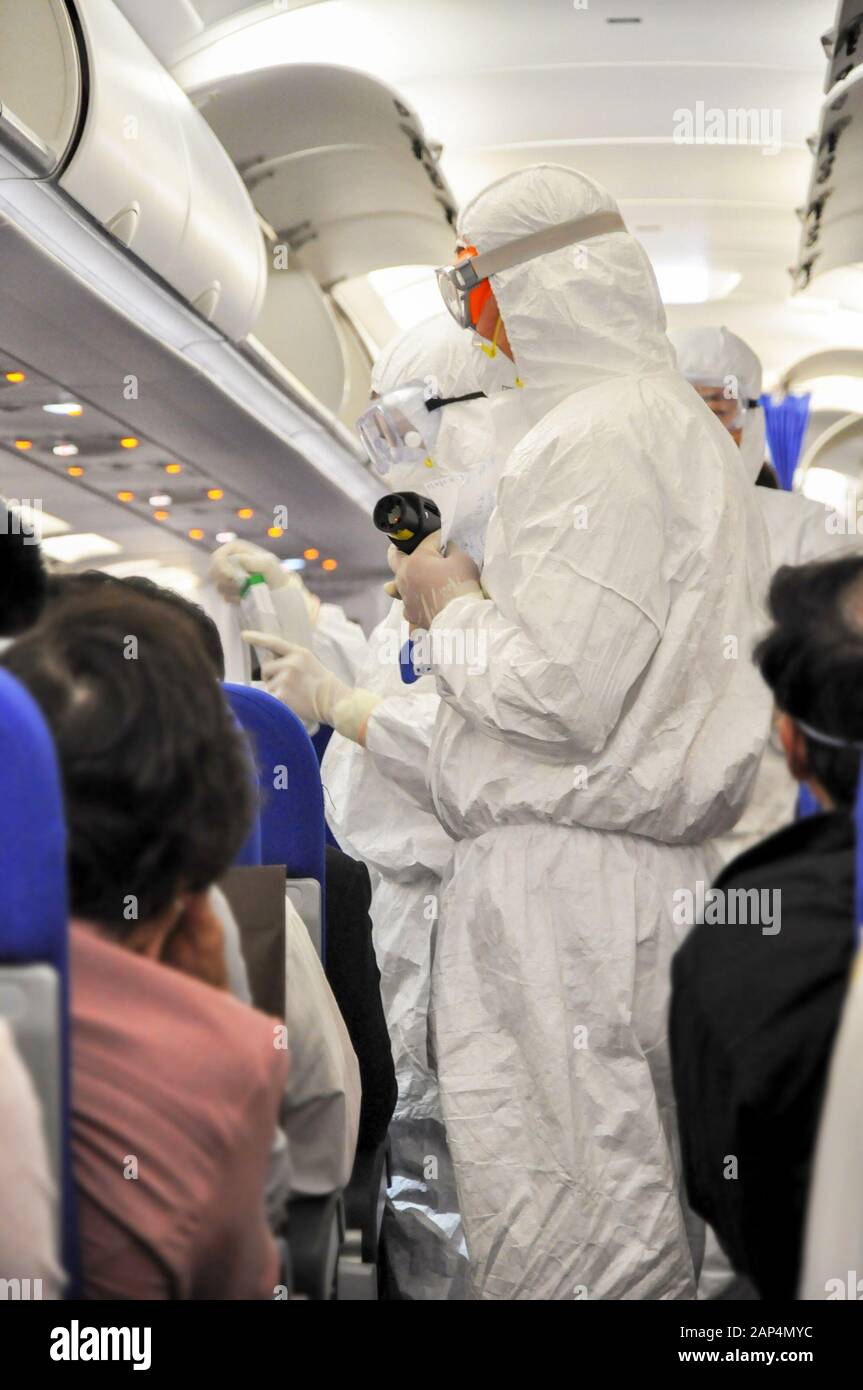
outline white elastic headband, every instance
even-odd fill
[[[809,737],[820,744],[839,749],[849,749],[863,751],[863,741],[856,741],[848,740],[829,735],[815,729],[797,717],[792,715],[791,717],[799,728]]]
[[[471,258],[471,265],[478,280],[565,247],[604,234],[627,229],[619,213],[601,211],[544,228]]]

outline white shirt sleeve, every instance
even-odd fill
[[[286,1006],[287,1040],[292,1063],[281,1119],[291,1149],[292,1189],[295,1194],[320,1195],[345,1187],[351,1176],[360,1118],[361,1089],[358,1063],[343,1020],[306,927],[290,900],[286,897]]]
[[[863,1054],[863,954],[858,953],[854,977],[846,1002],[831,1064],[827,1093],[822,1112],[810,1193],[802,1279],[799,1297],[804,1300],[859,1300],[863,1293],[863,1088],[860,1083],[860,1059]]]

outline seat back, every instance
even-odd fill
[[[224,689],[235,716],[250,740],[258,773],[261,864],[285,864],[289,891],[323,957],[325,950],[325,825],[320,771],[314,747],[300,720],[287,707],[261,689],[226,683]]]
[[[61,1200],[62,1255],[73,1289],[76,1282],[77,1242],[71,1149],[68,933],[68,907],[66,873],[66,838],[61,782],[52,738],[42,715],[29,693],[8,673],[0,669],[0,1010],[8,1019],[21,1055],[31,1072],[43,1110],[47,1138]]]
[[[312,739],[319,766],[322,765],[324,756],[334,731],[330,725],[320,725],[317,732]],[[340,848],[332,833],[330,828],[325,819],[325,843],[336,849]]]
[[[863,945],[863,759],[860,759],[860,784],[857,788],[857,803],[855,811],[855,818],[857,829],[857,883],[855,904],[856,908],[855,923],[857,931],[857,945]]]
[[[809,788],[805,783],[799,783],[795,819],[799,820],[822,812],[823,808]]]

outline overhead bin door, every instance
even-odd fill
[[[328,65],[280,65],[225,79],[191,93],[240,170],[257,208],[284,241],[300,253],[302,264],[324,285],[390,265],[428,263],[449,259],[453,244],[454,198],[436,163],[440,151],[427,140],[418,117],[391,88],[363,73]]]
[[[822,42],[830,60],[824,86],[825,92],[829,92],[833,86],[848,76],[856,65],[863,61],[863,0],[842,0],[838,10],[834,27],[823,37]]]
[[[271,271],[264,304],[254,329],[255,337],[299,379],[328,411],[338,416],[341,409],[345,388],[345,365],[340,337],[331,308],[313,277],[300,268]]]
[[[811,142],[814,154],[813,167],[806,201],[801,210],[802,231],[799,255],[795,276],[798,288],[804,289],[815,280],[820,280],[819,293],[828,294],[849,307],[863,309],[863,70],[863,66],[828,101],[823,110],[817,135]],[[831,279],[829,288],[822,278],[828,275]]]
[[[61,0],[0,0],[0,149],[5,148],[20,161],[20,170],[10,170],[10,174],[43,177],[58,169],[77,130],[81,101],[81,74],[76,40],[66,7]]]

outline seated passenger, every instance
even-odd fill
[[[280,1114],[281,1125],[290,1145],[291,1192],[295,1196],[323,1195],[348,1185],[362,1128],[361,1114],[366,1102],[352,1041],[306,926],[289,898],[285,897],[285,1017],[291,1053],[291,1071]],[[222,924],[230,988],[236,996],[251,1004],[252,996],[237,923],[223,892],[213,889],[212,902]]]
[[[395,1104],[396,1083],[368,917],[368,889],[363,900],[363,870],[339,850],[327,848],[327,908],[328,957],[326,977],[300,916],[286,897],[286,942],[289,986],[286,1002],[286,1019],[293,1063],[279,1120],[290,1143],[291,1187],[295,1195],[318,1195],[343,1187],[349,1182],[356,1150],[382,1143]],[[96,570],[49,580],[50,599],[60,599],[111,584],[136,591],[188,619],[194,626],[214,676],[224,678],[224,656],[217,626],[199,605],[138,575],[117,580]],[[246,1002],[252,1002],[239,950],[237,925],[223,896],[214,894],[214,906],[226,932],[231,990]],[[271,1172],[269,1208],[274,1217],[281,1184]],[[274,1156],[273,1169],[283,1166]]]
[[[64,1277],[57,1258],[57,1238],[55,1228],[57,1194],[50,1174],[40,1106],[27,1068],[17,1052],[12,1031],[5,1019],[0,1018],[0,1288],[0,1299],[59,1299],[62,1295]]]
[[[290,900],[286,899],[287,946],[295,980],[304,979],[304,988],[288,988],[288,1023],[293,1065],[281,1121],[290,1141],[293,1191],[299,1194],[320,1194],[347,1185],[355,1150],[377,1147],[385,1138],[397,1095],[395,1073],[380,991],[380,979],[373,946],[369,910],[371,890],[366,869],[334,846],[326,847],[327,908],[327,945],[326,977],[300,917]],[[143,577],[133,576],[120,582],[183,613],[193,621],[216,677],[224,680],[225,660],[217,626],[201,606]],[[333,641],[340,628],[356,629],[335,605],[317,605],[325,619],[316,630],[319,640],[325,632]],[[274,557],[248,544],[240,558],[245,565],[273,563]],[[304,585],[301,591],[312,601]]]
[[[8,645],[10,640],[30,627],[37,620],[45,598],[46,578],[37,537],[15,510],[0,498],[0,652]]]
[[[67,821],[70,884],[73,1155],[79,1210],[82,1287],[86,1298],[269,1298],[279,1280],[279,1254],[265,1219],[263,1194],[269,1151],[289,1065],[275,1022],[228,995],[221,929],[207,890],[232,861],[248,830],[251,778],[245,749],[215,682],[200,679],[205,658],[189,623],[127,590],[117,594],[110,585],[56,606],[3,656],[3,664],[31,691],[53,732],[63,779]]]
[[[806,1198],[820,1109],[854,946],[855,832],[853,814],[863,743],[863,558],[850,557],[779,570],[769,590],[773,629],[756,650],[756,660],[780,710],[779,732],[792,776],[810,787],[825,813],[789,825],[733,861],[705,896],[702,917],[674,958],[670,1028],[673,1072],[686,1182],[691,1206],[711,1224],[737,1272],[749,1277],[762,1298],[794,1298],[797,1285]]]

